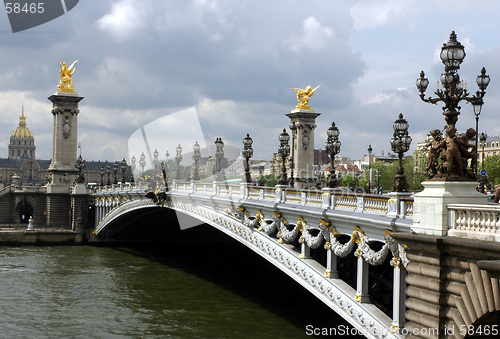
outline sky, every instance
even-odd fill
[[[470,1],[384,0],[261,1],[191,0],[179,1],[157,0],[81,0],[76,7],[62,16],[42,25],[13,34],[6,13],[0,15],[0,157],[6,157],[10,134],[17,127],[23,104],[28,126],[34,134],[38,158],[51,159],[53,118],[48,97],[56,92],[59,81],[59,63],[78,61],[73,83],[79,96],[83,96],[78,117],[78,137],[83,157],[88,160],[117,160],[137,154],[128,154],[129,140],[143,126],[164,126],[153,122],[171,116],[174,122],[165,130],[163,138],[152,140],[150,148],[168,148],[170,155],[175,154],[175,145],[181,144],[185,154],[192,150],[192,139],[198,139],[204,148],[220,136],[229,150],[240,149],[247,132],[253,138],[254,159],[269,159],[279,146],[278,135],[290,122],[286,116],[297,104],[296,95],[289,88],[322,85],[308,102],[321,115],[316,119],[315,148],[324,148],[326,131],[333,121],[340,130],[341,156],[360,160],[371,144],[375,154],[391,152],[392,125],[401,112],[408,121],[413,151],[430,130],[445,126],[440,103],[433,105],[421,101],[414,83],[423,69],[430,83],[426,95],[432,97],[443,68],[438,53],[453,29],[465,48],[466,56],[459,73],[472,93],[478,90],[475,80],[483,66],[491,78],[479,122],[479,131],[495,136],[500,134],[500,118],[495,109],[500,101],[500,64],[495,53],[500,53],[500,2],[495,0]],[[476,125],[471,105],[464,102],[457,126],[459,132]],[[195,137],[186,138],[193,126],[198,126]],[[192,112],[179,122],[179,112]]]

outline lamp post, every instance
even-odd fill
[[[175,180],[181,180],[180,171],[180,163],[182,160],[182,148],[180,143],[176,149],[176,155],[175,159],[177,163],[177,169],[175,177]]]
[[[481,169],[484,170],[484,149],[486,145],[486,141],[487,137],[485,133],[481,133],[480,140],[480,145],[482,150]],[[487,181],[487,177],[481,173],[481,183],[480,187],[481,193],[485,193],[484,192],[485,185]]]
[[[125,184],[125,173],[127,169],[127,164],[125,158],[123,158],[121,162],[122,179],[122,184]]]
[[[402,159],[405,152],[409,150],[411,142],[411,138],[408,134],[408,129],[409,125],[407,121],[403,118],[403,114],[401,112],[398,119],[394,122],[393,126],[394,132],[393,137],[390,142],[393,151],[397,153],[399,158],[399,163],[396,176],[395,177],[395,182],[394,187],[397,192],[407,192],[409,186],[404,175],[404,171]]]
[[[141,172],[140,176],[142,176],[144,174],[144,170],[146,163],[146,157],[143,151],[140,157],[139,163],[141,168]]]
[[[117,174],[118,170],[119,162],[117,161],[115,161],[113,170],[114,174],[114,179],[113,184],[117,184],[118,182]]]
[[[290,124],[290,129],[292,134],[292,138],[291,157],[290,165],[291,171],[290,186],[294,187],[294,165],[295,167],[294,160],[294,153],[296,136],[297,128],[295,121]]]
[[[216,181],[222,181],[223,177],[222,178],[221,167],[221,161],[224,156],[223,148],[224,144],[220,137],[216,139],[215,143],[216,147],[215,155],[216,161]]]
[[[476,119],[476,157],[477,159],[478,122],[485,92],[490,80],[483,66],[481,73],[475,80],[480,90],[473,95],[469,95],[465,84],[458,75],[458,71],[462,62],[466,55],[464,50],[464,46],[458,41],[454,31],[451,32],[449,42],[444,44],[441,49],[440,57],[444,65],[445,72],[440,76],[441,85],[441,89],[438,88],[435,93],[439,97],[435,98],[425,98],[425,92],[429,82],[422,70],[419,77],[416,82],[416,86],[420,93],[421,100],[428,103],[436,104],[440,101],[444,102],[443,114],[448,125],[454,127],[458,119],[460,112],[460,101],[464,100],[468,102],[472,103],[474,112]],[[466,165],[460,164],[458,170],[449,170],[440,176],[444,178],[458,174],[459,177],[474,179],[477,174],[477,160],[473,170],[473,176],[465,174]]]
[[[166,175],[165,180],[168,180],[170,176],[169,173],[169,168],[168,164],[169,158],[169,152],[167,151],[165,155],[166,157],[165,167]]]
[[[369,158],[369,162],[368,169],[369,167],[368,180],[368,192],[370,195],[371,191],[371,171],[372,173],[371,164],[372,152],[373,150],[370,144],[367,150]]]
[[[154,169],[154,175],[156,181],[156,177],[158,174],[159,166],[160,164],[158,159],[159,153],[157,149],[155,149],[155,151],[153,153],[153,157],[154,157],[153,161]]]
[[[101,179],[100,184],[102,186],[104,186],[104,177],[105,171],[104,166],[101,166],[100,175]]]
[[[200,180],[198,168],[198,162],[201,158],[200,148],[201,150],[201,148],[197,141],[196,141],[194,145],[193,146],[193,150],[194,152],[192,158],[193,159],[195,163],[194,165],[195,165],[193,173],[193,180]]]
[[[377,189],[381,188],[380,187],[379,181],[381,177],[380,169],[377,169],[376,172],[375,176],[377,179]]]
[[[251,183],[251,177],[249,167],[249,160],[253,155],[253,151],[252,147],[253,141],[247,132],[247,136],[243,139],[243,143],[244,147],[242,151],[242,155],[245,159],[244,168],[245,166],[245,179],[246,183]]]
[[[107,179],[107,183],[105,184],[110,185],[111,185],[110,177],[111,171],[110,163],[109,165],[108,163],[106,169]]]
[[[338,139],[340,132],[338,128],[336,127],[334,122],[332,122],[332,126],[327,130],[327,140],[325,144],[325,149],[330,157],[330,169],[327,184],[329,188],[335,188],[338,184],[338,179],[336,178],[335,171],[334,157],[340,152],[341,143]]]
[[[134,176],[135,176],[136,160],[135,156],[134,155],[131,159],[131,171],[132,173],[130,182],[133,183],[135,181]]]
[[[280,145],[278,149],[278,154],[281,156],[282,160],[282,170],[280,179],[279,184],[282,185],[286,185],[288,184],[286,168],[286,159],[287,157],[290,153],[290,147],[288,144],[288,142],[290,138],[289,134],[287,133],[285,129],[284,128],[282,133],[281,133],[279,137]]]

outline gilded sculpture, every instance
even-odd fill
[[[322,85],[320,85],[315,88],[313,90],[309,84],[305,89],[297,88],[291,88],[297,95],[298,105],[294,108],[299,109],[306,109],[311,110],[312,108],[308,104],[310,97],[314,95],[315,90],[316,90]]]
[[[60,92],[64,92],[75,93],[73,84],[72,83],[72,76],[76,70],[76,64],[79,60],[75,60],[68,68],[66,62],[61,62],[60,65],[61,68],[60,73],[60,82],[58,86],[58,91]]]

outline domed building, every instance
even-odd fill
[[[50,160],[40,160],[36,159],[36,148],[33,134],[27,126],[23,107],[18,127],[13,130],[8,147],[8,158],[0,158],[0,181],[4,183],[9,183],[13,175],[18,174],[21,185],[28,185],[45,184],[45,178],[48,174],[48,168],[50,164]]]
[[[8,148],[8,159],[17,159],[21,157],[26,154],[29,159],[35,159],[35,144],[34,137],[30,129],[26,127],[26,118],[24,114],[24,106],[21,113],[19,125],[12,133],[10,138],[10,142]]]

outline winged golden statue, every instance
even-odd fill
[[[80,60],[75,60],[68,68],[66,62],[61,62],[60,65],[61,68],[60,73],[60,82],[58,86],[58,91],[60,92],[64,92],[75,93],[73,84],[72,83],[72,76],[76,70],[76,63]]]
[[[312,108],[308,104],[310,98],[314,93],[321,85],[320,85],[315,88],[313,90],[309,84],[305,89],[297,88],[291,88],[297,95],[298,105],[294,108],[299,109],[306,109],[311,110]]]

